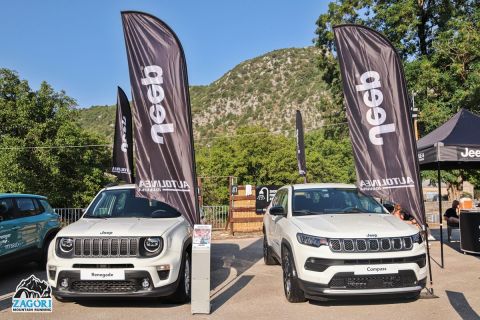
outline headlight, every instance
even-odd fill
[[[158,237],[149,237],[144,240],[144,246],[145,250],[151,253],[153,253],[160,249],[161,245],[161,239]]]
[[[315,247],[319,247],[323,245],[328,245],[328,240],[325,238],[318,237],[301,233],[297,233],[297,239],[299,243],[310,246]]]
[[[412,239],[414,243],[416,243],[421,244],[424,240],[424,236],[422,232],[420,232],[412,236]]]
[[[63,251],[64,253],[68,253],[73,250],[73,245],[74,243],[72,238],[61,238],[59,248],[60,246],[61,251]]]

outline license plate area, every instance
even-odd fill
[[[125,272],[124,270],[114,269],[83,269],[81,270],[80,271],[80,280],[125,280]]]

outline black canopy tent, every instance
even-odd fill
[[[442,212],[441,191],[441,183],[440,170],[459,169],[480,169],[480,117],[466,110],[462,109],[445,123],[418,141],[417,145],[419,164],[421,170],[437,170],[439,202],[440,239],[441,243],[441,266],[444,267],[443,244]]]

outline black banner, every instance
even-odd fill
[[[199,223],[199,215],[196,182],[191,114],[186,64],[183,50],[177,36],[165,23],[153,16],[139,12],[122,12],[122,17],[128,60],[134,108],[136,169],[136,195],[164,202],[179,210],[191,224]]]
[[[257,214],[261,214],[265,213],[266,209],[274,197],[276,193],[279,188],[279,186],[274,186],[271,185],[267,186],[256,186],[256,212]]]
[[[134,181],[132,172],[133,168],[133,153],[132,130],[132,116],[128,98],[122,89],[118,86],[117,95],[117,104],[113,150],[112,173],[120,179],[128,183],[133,183]]]
[[[306,175],[306,160],[305,153],[304,134],[302,117],[301,113],[298,109],[296,112],[296,126],[297,158],[298,167],[299,173],[300,175],[305,177]]]
[[[425,222],[419,174],[416,145],[413,135],[412,122],[410,117],[407,90],[400,58],[391,44],[384,36],[368,28],[355,25],[341,25],[334,28],[335,42],[339,60],[347,109],[348,121],[354,154],[358,185],[362,191],[373,196],[385,199],[399,204],[422,224]]]

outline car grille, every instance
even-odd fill
[[[329,246],[332,252],[374,252],[383,251],[381,252],[390,251],[402,251],[411,250],[413,247],[413,241],[412,237],[397,237],[393,238],[365,239],[329,239]]]
[[[336,273],[329,283],[329,288],[334,289],[378,289],[401,288],[412,287],[417,286],[417,282],[415,274],[412,270],[403,270],[396,274],[366,275],[355,275],[352,273]]]
[[[80,281],[73,281],[71,286],[71,290],[76,292],[101,293],[118,293],[133,292],[137,291],[137,285],[136,281],[132,280],[127,280],[115,281],[111,280],[91,281],[86,281],[82,280]]]
[[[136,257],[138,252],[138,238],[76,238],[74,241],[74,257]]]

